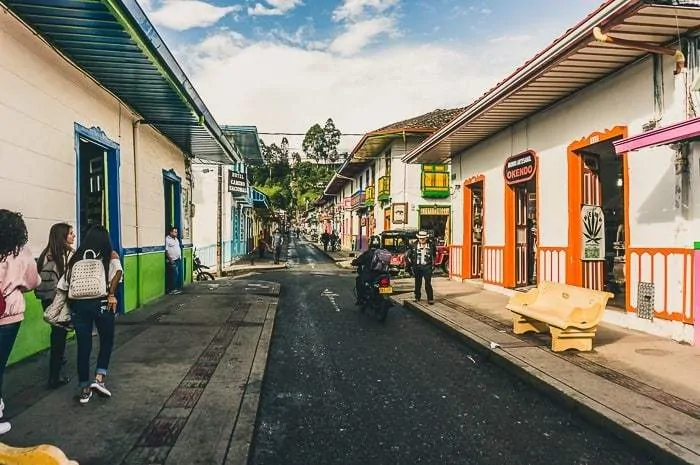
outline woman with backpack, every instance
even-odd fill
[[[37,287],[41,281],[37,269],[36,261],[27,247],[28,237],[27,229],[20,213],[13,212],[0,208],[0,434],[6,434],[11,428],[10,423],[2,420],[5,406],[2,396],[3,375],[24,316],[25,308],[25,302],[23,294]]]
[[[57,283],[65,273],[67,265],[73,253],[73,245],[75,241],[75,234],[73,228],[68,223],[56,223],[50,229],[48,243],[37,261],[42,281],[35,291],[35,296],[41,301],[44,311],[52,303],[56,294]],[[50,389],[55,389],[70,382],[70,378],[60,376],[61,369],[64,362],[65,350],[68,328],[51,324],[49,370],[48,385]]]
[[[67,270],[57,287],[68,293],[68,304],[77,342],[77,368],[80,391],[79,400],[82,404],[88,403],[94,391],[106,397],[111,397],[111,393],[107,388],[105,382],[114,342],[115,322],[115,313],[117,309],[116,289],[123,275],[123,271],[118,255],[113,251],[108,231],[103,226],[93,226],[81,241],[80,245],[68,263]],[[97,328],[100,344],[95,375],[91,382],[90,378],[90,360],[92,348],[92,333],[93,325]]]

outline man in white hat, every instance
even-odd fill
[[[422,281],[425,280],[425,289],[429,305],[434,304],[433,295],[433,290],[431,281],[432,277],[434,259],[436,251],[434,245],[428,241],[429,235],[425,230],[420,230],[417,235],[418,242],[409,249],[408,258],[413,270],[415,283],[414,292],[415,302],[421,301]]]

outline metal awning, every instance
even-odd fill
[[[230,126],[226,125],[221,127],[225,136],[231,139],[247,164],[262,164],[263,160],[261,148],[261,144],[256,126]]]
[[[348,159],[338,171],[334,175],[329,182],[323,192],[323,196],[337,195],[344,185],[345,185],[350,181],[345,178],[352,178],[365,169],[373,160],[371,159],[360,159],[352,157]]]
[[[11,11],[57,50],[135,111],[144,119],[143,123],[152,125],[188,155],[212,161],[231,163],[240,159],[234,147],[224,136],[219,126],[151,23],[135,0],[0,0]]]
[[[257,208],[261,208],[270,209],[271,207],[268,197],[263,193],[256,188],[252,188],[252,198],[253,206]]]
[[[678,123],[659,128],[634,136],[612,142],[618,155],[627,152],[655,146],[664,145],[700,137],[700,117],[698,117]]]
[[[605,34],[615,38],[665,45],[677,42],[678,37],[700,27],[700,7],[659,5],[650,0],[609,0],[573,28],[473,103],[459,116],[403,157],[405,162],[444,162],[504,129],[551,106],[645,56],[649,52],[625,48],[611,43],[595,41],[592,32],[599,25]]]

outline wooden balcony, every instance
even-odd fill
[[[450,196],[450,174],[448,169],[448,165],[442,164],[422,164],[421,184],[422,198],[446,198]]]
[[[350,205],[351,209],[354,210],[361,208],[365,206],[365,192],[361,190],[358,190],[353,194],[351,198]]]
[[[369,207],[373,207],[375,203],[375,187],[376,186],[372,185],[367,187],[365,190],[365,206]]]
[[[378,179],[378,191],[377,200],[390,200],[390,184],[391,186],[390,176],[383,176]]]

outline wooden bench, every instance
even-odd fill
[[[80,465],[75,461],[69,460],[59,448],[51,445],[42,445],[24,448],[19,448],[0,443],[0,464],[5,465]]]
[[[592,341],[603,315],[607,302],[614,295],[607,292],[592,290],[570,285],[551,282],[541,282],[537,288],[524,293],[517,293],[510,299],[506,308],[512,312],[513,318],[513,330],[515,334],[522,334],[533,331],[539,333],[545,332],[549,329],[552,339],[552,351],[558,352],[570,349],[575,349],[581,351],[592,351]]]

